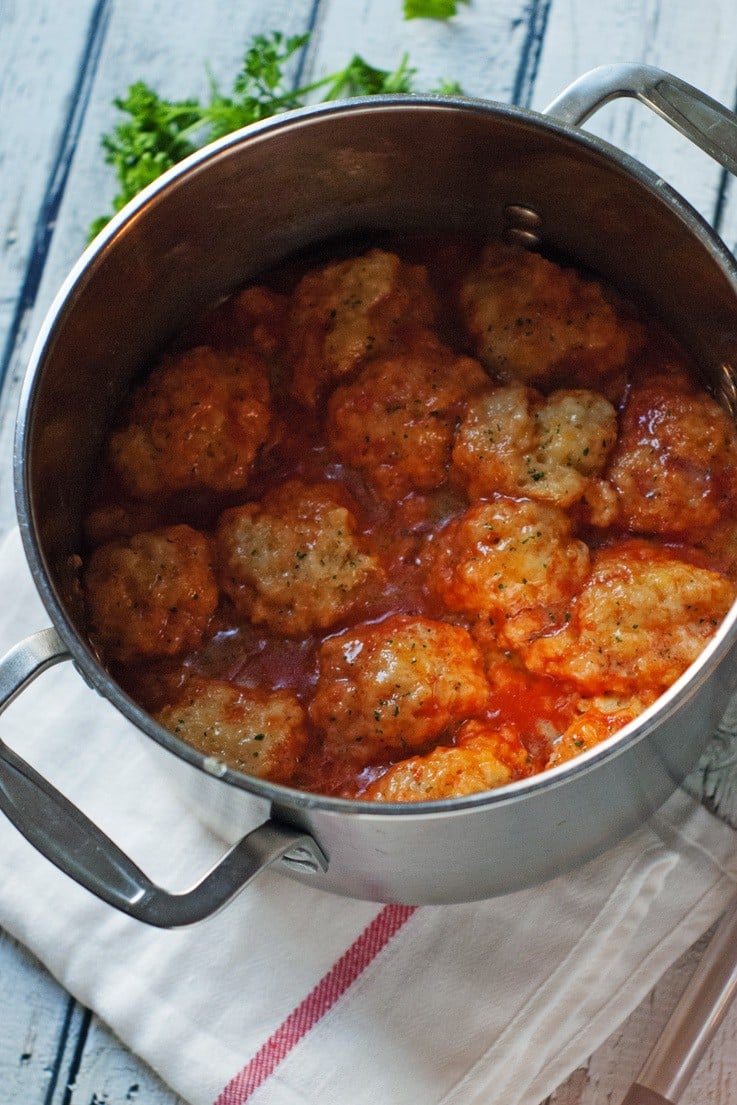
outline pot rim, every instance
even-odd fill
[[[439,97],[397,94],[339,100],[292,110],[244,127],[203,147],[163,173],[118,212],[86,248],[62,284],[44,318],[31,353],[21,389],[15,430],[14,477],[17,516],[25,553],[37,589],[47,611],[85,683],[111,702],[142,733],[203,773],[272,803],[278,809],[319,810],[362,817],[430,819],[533,797],[538,791],[554,788],[626,752],[687,702],[737,640],[737,599],[713,637],[691,666],[641,715],[608,738],[569,762],[489,791],[459,797],[429,801],[388,803],[335,797],[308,792],[249,776],[202,754],[161,726],[117,685],[73,624],[52,586],[31,510],[26,452],[38,385],[43,373],[45,355],[73,306],[78,291],[94,273],[95,265],[136,217],[163,198],[170,188],[245,143],[267,139],[270,134],[306,125],[325,116],[414,110],[459,111],[498,115],[543,129],[613,163],[671,209],[700,240],[737,294],[737,262],[711,226],[676,190],[638,160],[607,141],[528,108],[466,96]]]

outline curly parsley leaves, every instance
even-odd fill
[[[309,33],[288,37],[278,31],[267,35],[257,35],[251,40],[230,95],[225,95],[211,75],[209,101],[205,104],[193,99],[168,102],[142,80],[130,86],[127,96],[115,99],[114,104],[126,117],[101,139],[105,162],[115,169],[119,190],[113,201],[114,211],[118,211],[143,188],[176,163],[208,142],[242,127],[292,108],[301,107],[315,98],[327,101],[348,97],[413,92],[414,71],[405,53],[394,71],[375,68],[358,55],[354,56],[342,70],[295,89],[288,84],[288,62],[309,43]],[[447,6],[449,0],[406,0],[405,6],[423,8]],[[445,81],[434,92],[441,95],[462,94],[458,83]],[[98,233],[112,216],[108,214],[95,220],[90,229],[90,238]]]

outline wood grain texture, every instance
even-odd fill
[[[51,0],[39,0],[33,4],[9,3],[0,9],[0,102],[3,106],[0,145],[0,371],[4,370],[19,324],[19,314],[26,306],[22,301],[28,287],[29,269],[36,248],[42,243],[54,214],[55,190],[63,177],[67,135],[76,107],[83,102],[86,89],[83,74],[87,70],[99,28],[100,18],[97,0],[80,0],[67,8]]]
[[[172,1092],[159,1078],[118,1042],[112,1034],[95,1016],[88,1017],[76,1037],[70,1032],[70,1040],[75,1043],[77,1054],[69,1056],[72,1062],[69,1080],[63,1085],[60,1081],[55,1096],[46,1105],[187,1105],[181,1098]]]
[[[300,68],[304,80],[343,66],[356,49],[373,64],[392,68],[408,50],[420,88],[432,88],[442,78],[458,79],[469,94],[542,108],[571,80],[593,65],[619,61],[644,61],[670,70],[731,105],[737,93],[737,48],[733,0],[618,0],[606,5],[579,0],[473,0],[450,25],[401,21],[399,0],[282,0],[197,4],[171,0],[75,0],[69,5],[45,0],[0,0],[0,351],[5,349],[10,372],[0,407],[0,534],[13,523],[10,465],[13,413],[20,379],[35,335],[52,297],[84,245],[89,222],[108,205],[114,191],[112,172],[102,164],[98,137],[116,121],[111,99],[140,76],[172,98],[206,92],[208,65],[225,87],[230,84],[250,35],[278,28],[292,34],[312,27],[314,38]],[[0,936],[0,1102],[16,1105],[180,1105],[180,1100],[118,1042],[99,1021],[75,1004],[21,948]],[[609,105],[589,128],[635,155],[668,180],[710,220],[715,220],[729,247],[737,246],[737,187],[708,158],[639,105],[625,102]],[[549,1099],[548,1105],[618,1105],[699,958],[703,942],[678,963],[602,1049]],[[737,1097],[737,1010],[733,1010],[698,1072],[683,1105],[731,1105]],[[737,758],[726,737],[711,748],[690,783],[716,812],[737,824]]]
[[[615,4],[591,4],[583,0],[555,0],[551,8],[531,105],[542,110],[567,84],[588,70],[600,65],[627,62],[641,62],[670,71],[723,103],[733,105],[737,89],[737,39],[731,32],[734,22],[733,0],[705,0],[698,4],[674,3],[670,0],[620,0]],[[641,160],[682,194],[709,222],[713,222],[723,171],[709,157],[639,103],[628,100],[608,104],[585,127]]]
[[[406,52],[416,72],[416,88],[421,91],[431,91],[444,79],[457,80],[467,94],[507,102],[513,101],[518,86],[524,82],[526,46],[536,5],[527,0],[479,1],[471,6],[461,5],[458,16],[449,25],[430,20],[403,21],[398,0],[365,0],[351,5],[343,0],[324,0],[318,7],[313,38],[305,64],[305,75],[316,77],[342,67],[352,52],[357,51],[372,64],[385,68],[394,68]]]
[[[0,382],[4,387],[0,413],[0,533],[5,533],[15,520],[11,472],[12,431],[20,376],[27,347],[26,340],[33,325],[31,319],[49,245],[54,232],[78,133],[84,115],[100,47],[107,26],[108,0],[79,0],[69,9],[50,0],[36,0],[31,4],[14,2],[0,8],[0,104],[3,110],[0,131]]]
[[[0,1088],[0,1099],[4,1102],[34,1102],[43,1100],[43,1095],[53,1090],[58,1070],[58,1054],[60,1041],[67,1031],[73,1002],[26,951],[5,935],[0,934]]]

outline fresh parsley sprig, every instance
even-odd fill
[[[278,31],[252,38],[229,96],[223,93],[214,78],[210,75],[210,97],[206,104],[194,99],[169,102],[143,81],[131,85],[126,96],[117,98],[113,103],[126,117],[101,139],[105,162],[115,169],[119,189],[113,201],[113,211],[118,211],[143,188],[172,166],[206,143],[242,127],[304,104],[315,98],[325,101],[358,96],[414,92],[414,72],[405,53],[394,70],[383,70],[372,66],[356,54],[342,70],[295,89],[288,84],[288,62],[309,43],[309,34],[286,36]],[[434,92],[441,95],[461,94],[458,83],[445,81]],[[90,237],[96,236],[112,215],[108,215],[96,219],[90,229]]]
[[[201,108],[203,122],[208,128],[207,140],[220,137],[244,126],[289,109],[302,106],[305,96],[319,84],[291,90],[286,83],[285,68],[290,59],[308,44],[310,33],[288,37],[276,31],[269,35],[258,35],[253,38],[244,58],[243,64],[235,78],[231,97],[223,95],[213,77],[210,78],[211,101]]]
[[[118,210],[168,168],[187,156],[197,148],[189,136],[201,127],[202,122],[200,105],[195,100],[175,101],[164,101],[151,87],[140,81],[130,86],[127,96],[116,98],[113,105],[130,117],[115,127],[112,133],[103,135],[101,141],[105,162],[114,166],[120,190],[113,200],[114,211]],[[96,219],[89,230],[91,238],[109,221],[109,215]]]
[[[403,13],[405,19],[425,18],[439,20],[446,20],[457,14],[459,2],[469,3],[471,0],[403,0]]]

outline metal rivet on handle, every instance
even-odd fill
[[[521,228],[534,229],[538,229],[542,227],[542,219],[538,212],[531,208],[521,205],[511,204],[506,207],[504,212],[506,220],[510,226],[515,225]]]
[[[523,205],[511,204],[505,207],[504,212],[505,221],[504,236],[506,240],[529,249],[538,249],[541,243],[542,218],[534,209]]]
[[[534,232],[513,227],[505,229],[505,237],[508,241],[522,246],[529,249],[538,249],[541,243],[539,235],[535,234]]]

